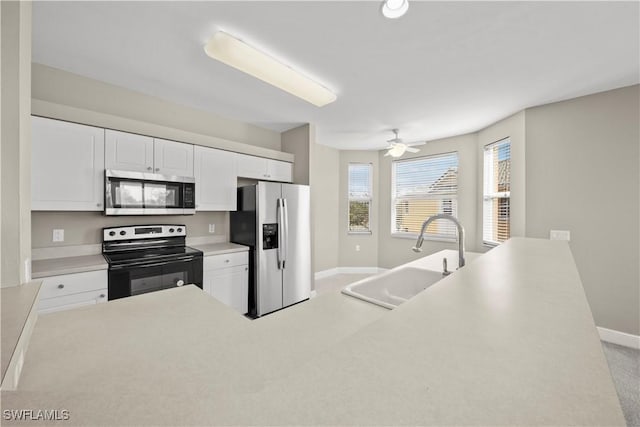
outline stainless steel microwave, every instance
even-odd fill
[[[191,177],[170,176],[158,174],[116,170],[105,170],[105,215],[182,215],[195,214],[195,179]]]

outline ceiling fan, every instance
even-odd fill
[[[394,134],[394,138],[386,141],[390,144],[386,149],[388,150],[385,156],[398,157],[402,156],[406,152],[416,153],[421,150],[412,147],[423,145],[427,142],[420,141],[405,143],[399,136],[399,129],[391,129]]]

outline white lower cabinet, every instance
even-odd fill
[[[108,300],[108,274],[107,270],[94,271],[54,276],[42,278],[42,282],[38,312],[40,314],[44,314],[57,311],[65,310],[77,307],[105,302]]]
[[[208,256],[204,258],[203,288],[205,292],[217,299],[221,302],[233,308],[240,313],[244,314],[248,312],[248,251],[228,254],[216,255]]]

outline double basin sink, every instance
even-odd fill
[[[438,265],[442,266],[442,259],[447,258],[448,266],[458,266],[458,255],[457,251],[445,250],[397,267],[380,274],[353,283],[343,288],[342,293],[389,309],[393,309],[446,277],[441,270],[438,270]],[[467,263],[478,257],[480,254],[466,252]],[[454,268],[451,274],[455,274]]]

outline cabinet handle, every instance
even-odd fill
[[[103,205],[101,203],[97,203],[96,205],[97,207],[101,207]]]
[[[148,172],[149,171],[152,171],[154,169],[151,167],[147,167]]]
[[[160,171],[160,168],[155,168],[155,170],[156,172]]]
[[[99,298],[104,298],[107,296],[105,294],[101,294],[100,293]]]
[[[64,288],[64,284],[60,284],[56,287],[59,289],[63,289]]]
[[[228,263],[231,261],[228,259],[227,259],[223,262]]]
[[[245,271],[248,271],[248,267],[245,267]]]

